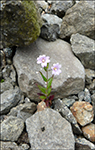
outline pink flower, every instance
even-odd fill
[[[53,64],[52,68],[51,66],[52,72],[52,74],[55,75],[59,75],[61,72],[60,67],[61,69],[61,66],[58,62],[57,64]]]
[[[43,68],[47,66],[47,63],[51,62],[50,61],[49,57],[50,58],[49,56],[41,55],[37,58],[37,64],[41,64],[41,65]]]

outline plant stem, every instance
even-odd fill
[[[47,69],[46,74],[47,81],[46,88],[47,88],[46,91],[46,98],[47,100],[48,90],[48,71]]]

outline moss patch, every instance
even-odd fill
[[[3,45],[6,46],[22,46],[29,45],[31,43],[35,41],[40,34],[41,22],[41,18],[38,17],[38,13],[36,8],[34,2],[30,0],[24,0],[19,4],[14,2],[14,5],[13,3],[7,4],[6,5],[2,12],[2,18],[1,16],[2,21],[1,25],[2,29],[2,37]]]

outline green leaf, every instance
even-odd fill
[[[44,67],[44,69],[46,72],[49,67],[49,64],[48,62],[46,67]]]
[[[37,84],[37,85],[41,92],[44,92],[42,93],[46,94],[46,88],[43,87]]]
[[[4,79],[1,79],[1,83],[4,82]]]
[[[51,91],[51,88],[49,88],[48,91],[47,95],[48,93],[48,97]]]
[[[47,81],[46,77],[41,73],[43,72],[40,72],[41,75],[44,81],[47,82]]]
[[[46,98],[46,96],[40,96],[41,101],[42,100],[45,100]]]
[[[47,88],[49,89],[51,86],[53,79],[53,77],[51,77],[48,82]]]
[[[47,70],[49,67],[49,63],[47,63],[47,68],[46,66]]]
[[[54,75],[51,75],[53,76],[49,78],[48,81],[51,80],[52,77],[53,79]]]

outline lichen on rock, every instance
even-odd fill
[[[16,1],[10,0],[6,1],[2,0],[1,3],[2,4],[1,7],[1,30],[2,34],[1,35],[2,39],[2,43],[4,47],[13,46],[24,46],[28,45],[36,40],[39,35],[40,35],[41,21],[40,15],[39,15],[36,7],[36,3],[33,1],[29,0],[25,0],[21,1],[17,0]]]

